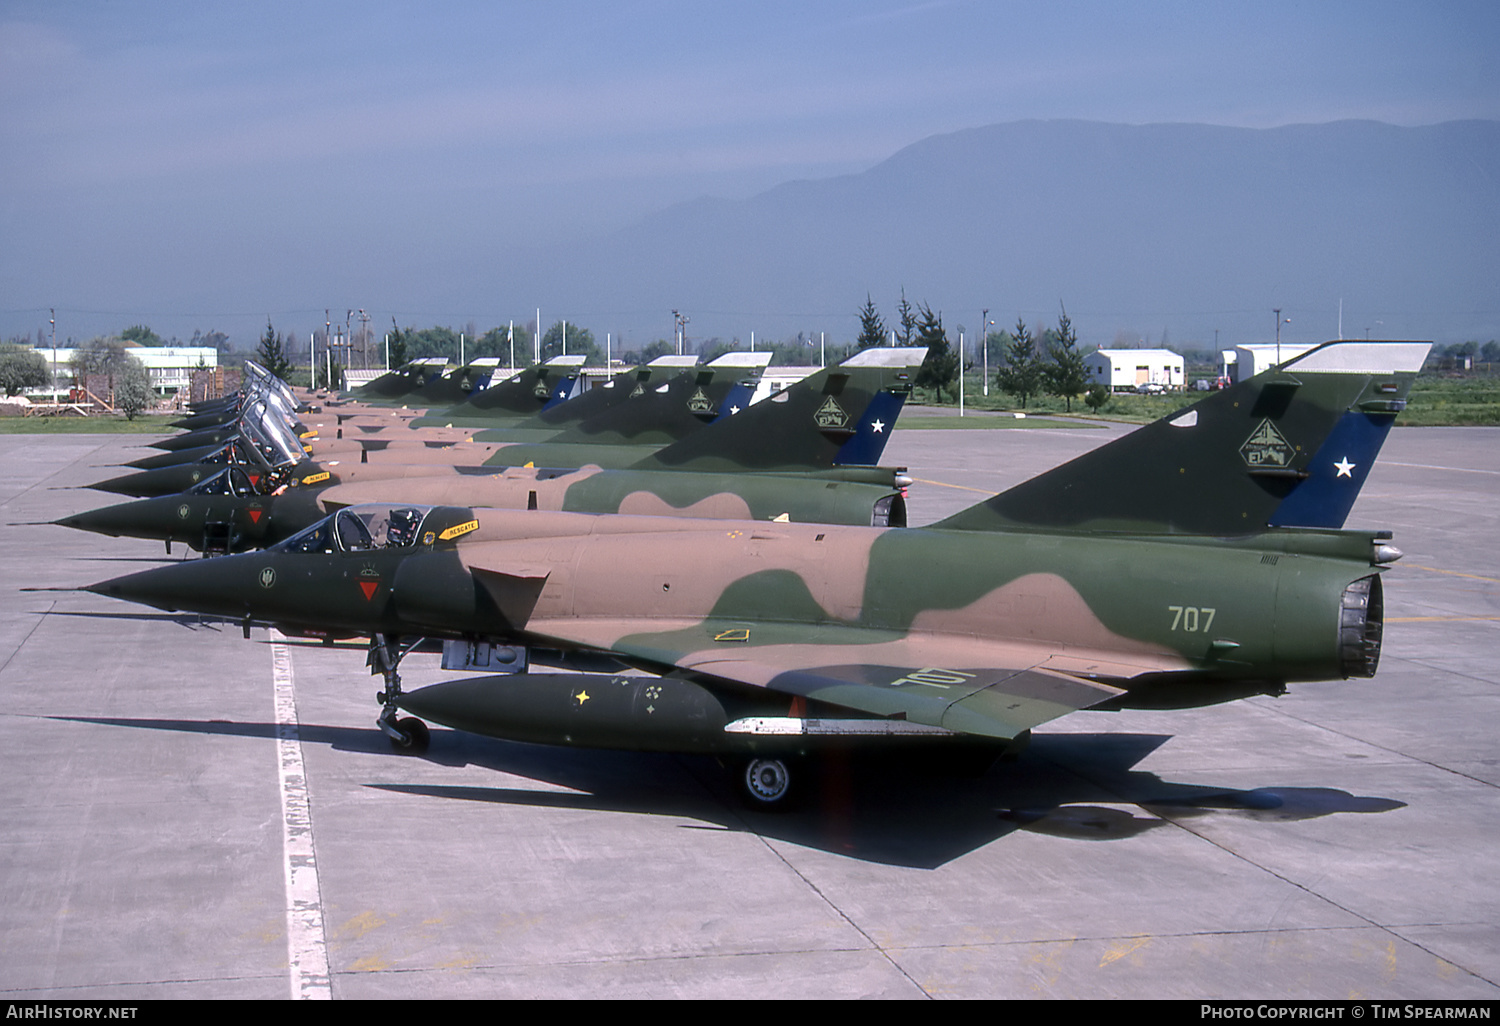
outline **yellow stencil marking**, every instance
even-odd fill
[[[476,519],[449,528],[440,533],[438,536],[440,540],[450,540],[478,529],[479,525]]]

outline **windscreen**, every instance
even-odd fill
[[[421,536],[421,524],[433,507],[420,505],[373,503],[347,507],[273,547],[272,551],[308,553],[329,553],[337,551],[355,553],[414,547]]]

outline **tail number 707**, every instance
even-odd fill
[[[1169,605],[1168,609],[1173,615],[1170,631],[1181,631],[1189,633],[1208,632],[1211,628],[1216,612],[1216,608]]]

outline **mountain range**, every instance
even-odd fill
[[[965,325],[970,339],[984,307],[996,325],[1053,324],[1064,305],[1083,342],[1104,345],[1138,342],[1207,347],[1270,339],[1281,309],[1284,341],[1322,341],[1342,334],[1462,341],[1500,336],[1500,121],[1460,121],[1413,128],[1360,120],[1256,129],[1190,124],[1128,125],[1058,120],[999,124],[925,138],[857,175],[787,183],[745,200],[703,198],[672,207],[620,232],[516,267],[510,280],[567,303],[570,318],[603,334],[611,317],[643,339],[671,336],[671,309],[688,314],[690,338],[784,337],[805,331],[850,341],[868,295],[891,324],[900,295],[942,312],[952,337]]]

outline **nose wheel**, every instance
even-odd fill
[[[385,686],[375,697],[382,705],[382,711],[376,722],[381,731],[387,735],[396,750],[412,754],[422,754],[427,750],[430,740],[430,730],[424,722],[414,717],[400,717],[398,703],[402,693],[398,668],[400,662],[422,639],[416,639],[403,650],[398,636],[374,635],[371,640],[368,662],[372,674],[382,675]]]
[[[391,737],[393,748],[413,754],[422,754],[429,748],[430,732],[425,722],[414,717],[403,717],[394,722],[395,731],[400,734],[401,738],[396,737],[388,728],[385,722],[381,722],[382,730]]]

